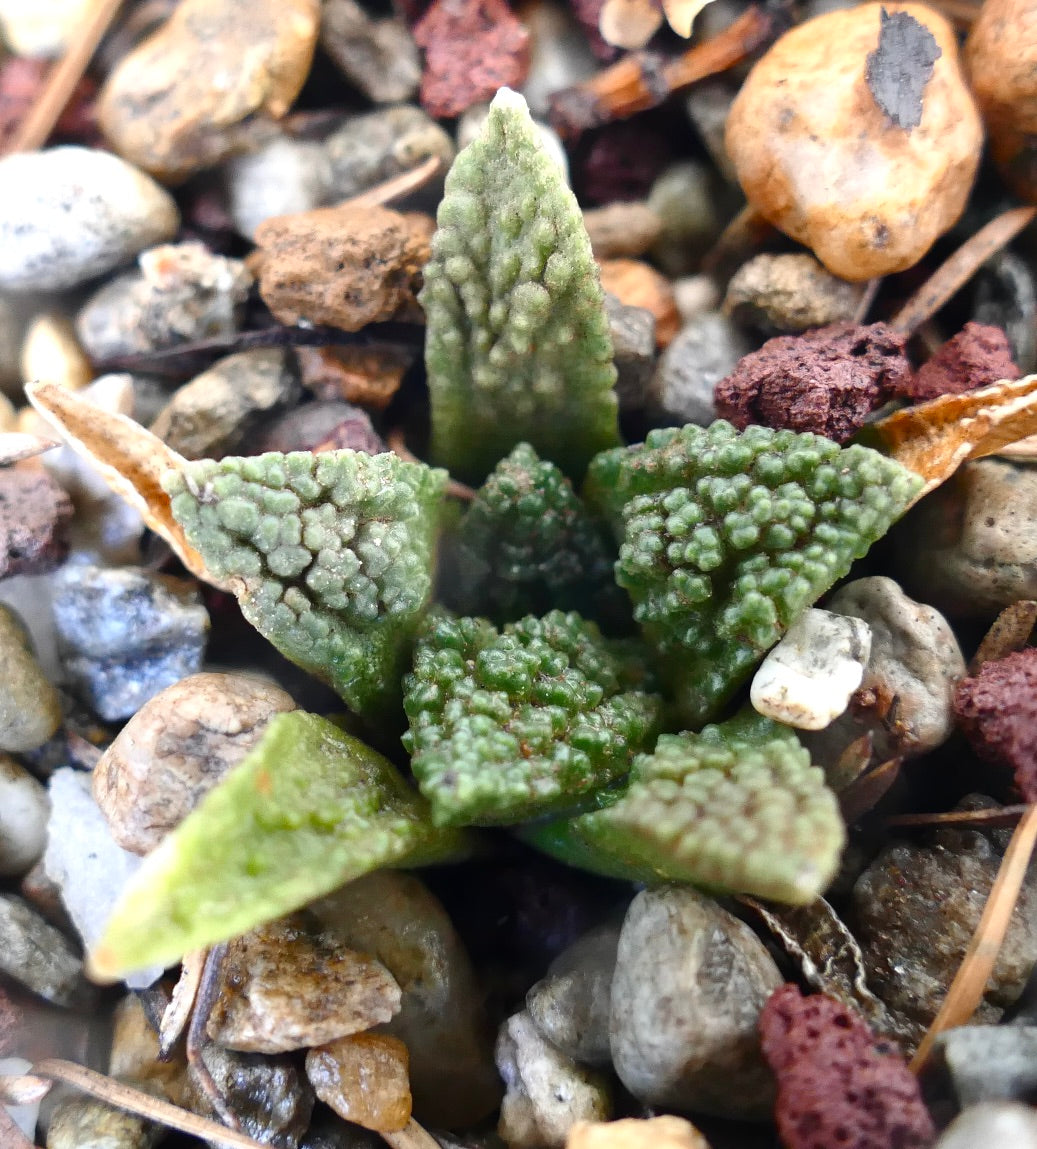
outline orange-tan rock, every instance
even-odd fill
[[[651,312],[656,321],[656,343],[661,348],[667,346],[675,337],[680,329],[681,321],[671,281],[644,261],[630,258],[598,259],[602,288],[614,295],[625,305],[643,308]]]
[[[878,47],[881,3],[869,3],[819,16],[784,34],[754,67],[733,104],[726,131],[726,146],[750,203],[775,226],[812,249],[829,270],[846,280],[864,280],[912,267],[960,216],[971,190],[983,143],[980,116],[963,78],[953,30],[944,18],[922,4],[885,4],[887,12],[906,12],[930,30],[941,53],[923,90],[920,121],[916,127],[899,127],[877,103],[867,81],[868,57]]]
[[[403,1129],[410,1119],[412,1101],[408,1076],[408,1051],[403,1042],[388,1034],[359,1033],[310,1050],[306,1058],[307,1075],[319,1098],[347,1121],[381,1132],[394,1132]]]
[[[971,31],[966,45],[965,60],[972,87],[990,136],[992,154],[1006,180],[1016,193],[1031,202],[1037,203],[1037,7],[1032,0],[986,0]]]
[[[626,1119],[608,1122],[578,1122],[571,1131],[566,1142],[566,1149],[709,1149],[709,1144],[696,1127],[686,1120],[676,1116],[667,1115],[648,1119]]]
[[[284,116],[308,76],[319,31],[320,0],[181,0],[170,19],[117,65],[103,88],[98,103],[99,124],[113,149],[162,181],[175,182],[244,148],[265,119]]]

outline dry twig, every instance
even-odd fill
[[[926,828],[943,825],[975,826],[987,829],[1014,826],[1028,809],[1027,805],[1014,805],[975,810],[955,810],[937,813],[925,813],[894,815],[886,819],[886,825],[890,827],[915,828]]]

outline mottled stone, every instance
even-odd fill
[[[814,731],[823,729],[845,711],[854,692],[860,685],[871,650],[871,629],[863,620],[809,607],[795,620],[779,643],[768,653],[752,680],[750,694],[752,706],[757,712],[778,722],[800,729]]]
[[[562,1149],[571,1130],[578,1121],[604,1121],[611,1115],[611,1100],[606,1079],[594,1071],[581,1066],[556,1049],[539,1034],[528,1013],[524,1011],[510,1017],[502,1026],[496,1046],[497,1065],[506,1087],[497,1132],[511,1149]]]
[[[93,792],[120,847],[143,855],[155,847],[257,743],[273,715],[296,708],[291,696],[272,683],[242,674],[199,673],[187,677],[156,694],[138,710],[103,754],[93,772]]]
[[[22,752],[36,749],[54,733],[61,721],[61,709],[58,694],[43,672],[34,656],[28,635],[18,617],[8,608],[0,605],[0,750]]]
[[[320,44],[345,78],[375,103],[405,102],[415,93],[421,77],[421,65],[417,47],[404,21],[394,17],[375,20],[354,0],[324,0],[321,17]]]
[[[668,885],[641,892],[629,907],[620,936],[611,997],[611,1043],[614,1067],[625,1087],[645,1104],[747,1119],[764,1119],[770,1115],[774,1094],[773,1080],[762,1058],[757,1030],[758,1017],[770,993],[784,980],[756,934],[709,898],[688,887]]]
[[[395,978],[403,993],[401,1011],[383,1030],[403,1040],[408,1047],[415,1116],[423,1123],[451,1128],[471,1126],[493,1111],[500,1097],[500,1085],[492,1059],[492,1040],[486,1029],[481,1000],[469,958],[445,910],[416,877],[393,871],[380,871],[348,884],[335,894],[313,903],[310,908],[343,945],[377,957]]]
[[[112,837],[106,821],[91,793],[91,775],[69,768],[54,771],[48,783],[51,810],[47,828],[47,843],[44,860],[47,875],[59,888],[62,902],[87,949],[101,936],[112,909],[127,883],[140,867],[140,859],[119,847]],[[148,967],[125,979],[134,989],[149,986],[162,974],[162,967]]]
[[[611,1058],[610,1035],[610,995],[620,931],[619,924],[607,924],[591,931],[570,946],[552,962],[545,977],[531,987],[526,996],[526,1009],[541,1035],[554,1047],[577,1062],[594,1065],[607,1065]]]
[[[954,30],[945,18],[922,4],[899,4],[896,11],[908,13],[932,33],[940,54],[922,94],[919,125],[909,130],[894,123],[872,94],[868,78],[868,56],[878,48],[881,4],[867,3],[814,18],[784,34],[759,60],[734,101],[726,127],[726,144],[749,202],[774,225],[812,249],[831,272],[852,282],[890,274],[913,266],[958,219],[970,194],[983,143],[980,117],[961,73]]]
[[[713,394],[717,384],[734,370],[739,360],[752,349],[750,342],[727,317],[717,312],[706,311],[686,323],[660,358],[649,387],[648,404],[650,414],[656,421],[680,424],[691,422],[707,426],[716,418]]]
[[[46,791],[39,781],[12,758],[5,754],[0,754],[0,876],[17,876],[26,873],[42,856],[45,843],[49,804]]]
[[[588,209],[582,213],[595,258],[635,257],[645,255],[659,239],[662,233],[663,223],[657,212],[645,202],[617,202],[600,207]]]
[[[277,1053],[324,1044],[388,1021],[400,1011],[401,989],[382,963],[372,957],[346,948],[331,930],[322,930],[312,916],[302,913],[268,923],[230,942],[219,970],[219,992],[206,1026],[210,1037],[222,1046],[244,1052]]]
[[[165,1129],[133,1114],[114,1108],[95,1098],[78,1096],[71,1096],[57,1105],[49,1121],[46,1144],[47,1149],[151,1149],[162,1137]]]
[[[898,1017],[908,1042],[916,1042],[935,1017],[977,927],[1001,861],[1004,835],[944,827],[930,836],[928,841],[895,842],[887,846],[856,882],[853,892],[857,929],[872,989]],[[1032,970],[1037,949],[1037,887],[1030,882],[1023,885],[1003,946],[974,1021],[988,1024],[996,1021],[1003,1010],[1018,999]],[[990,805],[989,800],[965,800],[967,809]]]
[[[0,893],[0,972],[56,1005],[71,1006],[78,1004],[83,997],[82,963],[65,936],[49,924],[21,899]]]
[[[60,147],[43,151],[13,154],[0,159],[0,182],[5,190],[0,205],[0,289],[19,291],[51,291],[75,286],[122,264],[147,247],[173,237],[180,223],[174,200],[148,176],[108,152],[77,147]]]
[[[71,687],[103,718],[110,721],[127,718],[161,690],[200,669],[209,623],[195,582],[155,574],[136,568],[107,569],[86,565],[64,567],[53,576],[55,622],[63,664]]]
[[[399,1039],[383,1034],[358,1033],[309,1050],[306,1059],[306,1072],[318,1098],[346,1120],[375,1131],[394,1132],[403,1129],[410,1119],[412,1102],[408,1076],[408,1055],[406,1046]]]
[[[332,167],[325,145],[316,141],[278,136],[255,150],[229,159],[223,169],[229,211],[235,227],[240,234],[251,240],[260,224],[273,217],[308,211],[327,203],[332,183]]]
[[[270,348],[239,352],[219,360],[207,370],[176,390],[149,428],[170,447],[188,459],[219,458],[229,454],[252,454],[256,431],[271,418],[290,408],[297,400],[301,392],[294,364],[284,350]]]
[[[723,308],[736,322],[757,327],[768,333],[783,332],[794,333],[839,322],[851,322],[854,318],[865,291],[864,285],[847,282],[829,272],[813,257],[805,253],[758,254],[741,266],[729,282]]]
[[[942,1061],[948,1071],[959,1106],[964,1109],[983,1102],[1010,1101],[1026,1102],[1037,1092],[1037,1027],[1014,1025],[995,1026],[969,1025],[947,1030],[938,1035],[933,1050],[934,1057]]]
[[[10,467],[0,468],[0,579],[14,575],[46,573],[64,561],[68,551],[65,529],[73,515],[72,503],[67,493],[45,470]]]
[[[992,618],[1002,609],[1020,599],[1037,599],[1037,466],[984,459],[965,463],[952,478],[919,503],[892,532],[895,549],[895,565],[907,590],[952,617]]]
[[[603,1123],[579,1122],[570,1132],[565,1149],[711,1149],[706,1139],[688,1120],[670,1115],[645,1119],[631,1118]]]
[[[76,328],[83,346],[94,360],[142,354],[204,339],[231,337],[238,329],[253,278],[241,261],[212,254],[198,241],[154,247],[138,256],[139,270],[123,275],[102,286],[86,303],[77,315]]]
[[[98,113],[102,129],[115,150],[164,181],[178,181],[244,147],[255,132],[253,121],[284,116],[309,73],[319,29],[320,9],[318,0],[182,0],[168,21],[120,61],[107,80],[99,98]]]
[[[997,1146],[1006,1149],[1037,1149],[1037,1114],[1031,1106],[1017,1103],[989,1102],[972,1106],[960,1114],[946,1129],[934,1144],[932,1149],[976,1149],[981,1146]]]

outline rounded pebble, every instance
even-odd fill
[[[724,302],[724,310],[737,322],[757,327],[768,333],[794,333],[839,322],[853,321],[864,292],[862,285],[849,283],[830,273],[807,253],[763,254],[753,257],[741,266],[729,282]]]
[[[46,830],[49,813],[49,803],[45,789],[38,780],[8,755],[0,754],[0,876],[20,875],[25,873],[41,858],[46,842]]]
[[[59,696],[36,661],[25,630],[16,615],[6,607],[0,605],[0,750],[22,752],[36,749],[55,733],[60,724],[62,715]]]

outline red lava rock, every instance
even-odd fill
[[[0,64],[0,148],[7,147],[29,110],[38,99],[52,65],[49,60],[14,56]],[[77,85],[52,134],[55,139],[90,144],[99,139],[94,104],[97,86],[89,77],[83,77]]]
[[[70,497],[47,472],[35,467],[31,469],[9,468],[0,469],[0,578],[21,574],[40,574],[52,570],[64,560],[68,550],[63,531],[73,516],[73,507]]]
[[[438,118],[457,117],[474,104],[491,99],[501,86],[519,88],[525,80],[530,64],[529,34],[502,0],[436,0],[413,29],[414,40],[426,53],[425,70],[421,81],[420,100],[427,113]]]
[[[641,200],[646,197],[653,183],[670,161],[672,148],[667,138],[653,122],[638,121],[611,124],[598,131],[581,161],[577,161],[575,182],[578,186],[581,202],[588,206]]]
[[[842,443],[854,435],[869,414],[907,386],[912,371],[904,352],[904,339],[881,322],[863,327],[847,323],[831,325],[796,336],[780,336],[767,341],[760,350],[743,357],[733,372],[718,384],[713,396],[718,414],[742,430],[752,423],[800,432],[815,432]]]
[[[977,675],[962,679],[955,691],[954,710],[960,726],[977,755],[988,762],[1012,768],[1016,785],[1026,803],[1037,801],[1037,648],[1029,647],[998,660],[985,662]]]
[[[994,383],[1004,379],[1018,379],[1021,373],[1012,358],[1012,352],[1005,332],[999,327],[969,321],[962,330],[940,348],[915,374],[908,383],[904,394],[916,402],[930,400],[945,394],[957,394]]]
[[[876,1039],[867,1024],[847,1007],[823,995],[803,997],[796,985],[788,984],[773,992],[763,1010],[759,1021],[762,1049],[779,1083],[775,1119],[785,1149],[922,1149],[935,1141],[936,1133],[930,1116],[921,1099],[917,1081],[892,1043]]]

